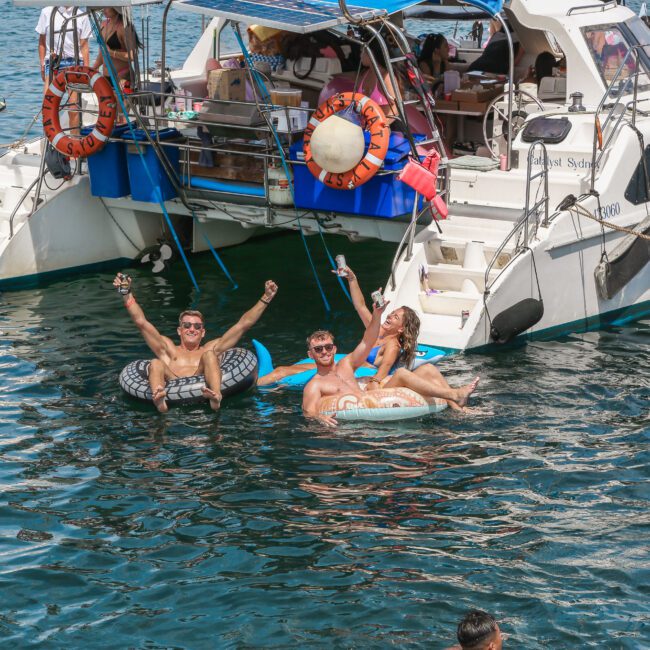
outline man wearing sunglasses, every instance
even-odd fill
[[[168,409],[165,386],[168,380],[180,377],[187,377],[201,374],[205,376],[206,386],[202,392],[214,410],[219,409],[222,397],[220,392],[221,376],[219,357],[222,352],[236,345],[243,335],[257,322],[277,293],[278,287],[273,281],[269,280],[265,283],[264,293],[254,306],[242,315],[238,322],[225,332],[222,336],[203,343],[206,332],[203,316],[199,311],[187,310],[180,313],[177,331],[181,342],[177,346],[171,339],[160,334],[156,328],[147,320],[143,311],[131,291],[131,278],[118,274],[112,284],[123,293],[124,304],[131,318],[156,357],[151,363],[149,369],[149,380],[153,396],[153,401],[158,411],[165,413]]]
[[[342,394],[352,394],[359,395],[363,394],[354,375],[355,370],[363,365],[378,336],[381,323],[381,316],[390,302],[386,300],[382,307],[374,305],[371,319],[366,329],[362,340],[352,352],[336,363],[335,356],[337,351],[332,333],[324,330],[319,330],[313,333],[307,338],[308,356],[314,360],[318,372],[306,385],[303,394],[303,412],[306,417],[314,418],[329,426],[337,426],[337,422],[334,417],[319,412],[319,406],[322,398]]]

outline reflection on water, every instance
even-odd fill
[[[165,417],[121,394],[116,379],[122,365],[147,353],[109,286],[111,273],[60,281],[44,288],[3,295],[0,346],[0,430],[1,521],[3,538],[0,630],[13,644],[52,647],[111,647],[384,647],[445,647],[453,642],[455,624],[469,606],[492,611],[511,635],[508,647],[643,647],[647,634],[648,362],[650,329],[645,322],[614,331],[588,334],[487,356],[467,355],[444,362],[443,369],[454,383],[481,374],[476,416],[464,417],[449,413],[405,423],[352,423],[332,432],[302,420],[299,393],[249,393],[229,400],[217,416],[204,407],[174,409]],[[298,238],[272,238],[224,253],[243,288],[233,293],[206,256],[193,259],[204,290],[196,305],[207,313],[209,332],[218,333],[253,302],[266,275],[281,284],[277,302],[254,331],[281,363],[301,356],[305,332],[322,325],[334,329],[346,349],[359,337],[360,327],[334,282],[325,286],[337,311],[325,317],[310,276],[282,266],[284,258],[303,259]],[[172,332],[178,311],[197,298],[179,266],[165,279],[134,268],[138,297],[160,330]],[[369,287],[382,283],[376,260],[390,255],[391,247],[375,244],[363,248],[341,246]],[[264,277],[248,273],[263,256]],[[287,320],[295,304],[303,306],[300,315]]]

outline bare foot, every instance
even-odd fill
[[[209,400],[211,408],[215,411],[219,409],[222,400],[222,396],[220,392],[217,392],[206,386],[202,392],[203,396]]]
[[[469,397],[476,389],[481,378],[477,376],[472,382],[468,384],[457,389],[458,398],[459,399],[455,400],[460,407],[464,407],[467,403]]]
[[[152,395],[153,402],[159,412],[164,413],[168,411],[168,406],[166,400],[167,394],[165,388],[162,386],[158,386],[153,392],[153,397]]]

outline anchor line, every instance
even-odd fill
[[[238,285],[229,272],[225,264],[213,246],[210,240],[202,228],[194,210],[192,210],[192,215],[195,225],[200,231],[203,238],[207,244],[213,256],[228,279],[233,286],[233,290],[238,289]]]
[[[592,220],[606,227],[616,231],[633,235],[646,241],[650,241],[650,236],[627,227],[618,225],[597,217],[593,215],[581,205],[576,202],[573,207],[576,211],[576,213]]]
[[[262,92],[263,97],[270,105],[270,97],[263,79],[255,68],[247,48],[244,43],[238,28],[234,23],[232,28],[241,50],[245,59],[246,65],[251,72],[252,77]],[[280,156],[283,169],[286,176],[294,205],[294,209],[297,213],[295,206],[295,196],[293,183],[279,135],[273,123],[264,112],[265,118],[274,138]],[[297,216],[298,225],[301,237],[313,275],[322,298],[326,311],[330,312],[331,308],[323,288],[314,263],[299,216]]]

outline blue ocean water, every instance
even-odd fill
[[[453,643],[456,623],[470,606],[491,610],[509,637],[506,648],[646,648],[650,646],[649,472],[650,320],[487,355],[461,355],[439,366],[454,385],[479,373],[482,379],[471,418],[445,413],[432,418],[396,424],[350,425],[331,432],[303,420],[297,394],[251,392],[227,401],[218,416],[203,407],[175,409],[164,417],[122,395],[116,381],[125,363],[148,354],[111,287],[111,272],[68,277],[39,288],[0,294],[0,635],[4,648],[250,648],[254,647],[445,648]],[[268,276],[280,283],[280,293],[252,334],[267,344],[278,363],[303,357],[304,335],[318,327],[332,328],[345,350],[360,337],[361,325],[328,272],[323,250],[313,237],[309,241],[333,311],[325,313],[297,234],[259,239],[223,252],[223,258],[241,287],[234,292],[208,254],[191,258],[203,291],[198,297],[179,263],[166,276],[152,276],[145,266],[130,269],[139,299],[150,319],[164,332],[173,334],[177,312],[191,304],[206,312],[209,332],[221,332],[256,300]],[[9,99],[9,112],[0,115],[0,140],[14,137],[37,109],[39,89],[33,28],[39,12],[1,3],[4,19],[0,34],[0,93]],[[383,283],[394,246],[375,242],[355,244],[331,236],[329,247],[346,255],[368,292]],[[201,19],[185,17],[179,27],[189,46]]]

